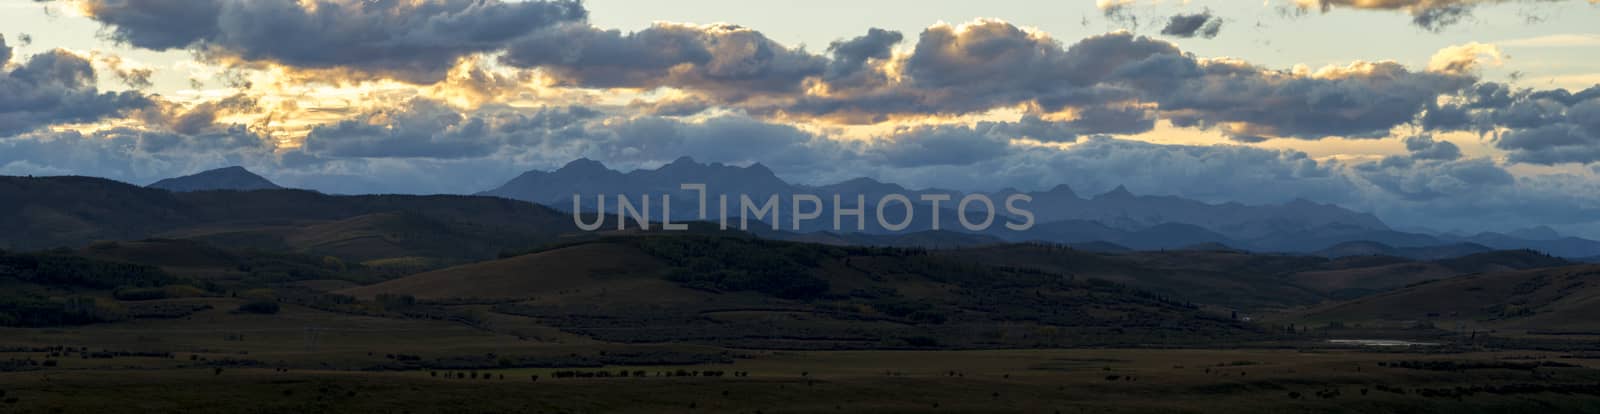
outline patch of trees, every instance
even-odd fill
[[[33,327],[42,327],[76,325],[123,320],[128,317],[126,310],[115,303],[84,296],[72,296],[60,300],[27,296],[0,296],[0,326]]]
[[[126,358],[130,357],[137,358],[147,358],[174,359],[175,355],[170,352],[140,351],[114,351],[110,350],[90,351],[86,347],[77,354],[82,359],[103,359]],[[66,356],[66,354],[61,355]]]
[[[113,291],[113,297],[122,301],[143,301],[204,296],[206,292],[199,288],[187,285],[168,285],[160,287],[140,287],[124,286]]]
[[[173,319],[186,317],[200,311],[214,309],[210,304],[196,303],[153,302],[147,303],[134,303],[125,305],[128,317],[139,319]]]
[[[125,286],[130,287],[156,287],[176,283],[179,279],[153,266],[96,260],[72,255],[68,252],[53,251],[39,254],[11,254],[0,252],[0,277],[11,277],[27,282],[45,285],[99,289],[108,289]]]
[[[566,370],[552,372],[551,377],[559,379],[584,378],[643,378],[652,376],[651,372],[644,370],[628,370],[624,369],[615,371],[599,370],[594,371]],[[721,377],[729,375],[729,372],[720,370],[692,370],[679,369],[668,371],[655,371],[653,377]],[[736,377],[743,377],[748,376],[748,372],[736,372],[730,374]]]
[[[26,359],[16,359],[12,359],[0,360],[0,372],[14,372],[33,371],[42,369],[41,362],[30,358]]]
[[[225,367],[260,367],[268,365],[261,361],[252,359],[227,357],[205,360],[203,365],[207,366],[216,367],[220,372],[220,368]]]
[[[491,353],[482,355],[462,356],[455,356],[428,361],[418,361],[416,365],[431,369],[468,370],[473,369],[522,368],[573,368],[582,367],[591,368],[614,365],[695,365],[733,362],[732,356],[722,353],[707,353],[664,350],[643,350],[639,351],[610,351],[591,354],[543,355],[500,355]]]
[[[1442,387],[1437,388],[1421,387],[1412,390],[1416,395],[1427,398],[1454,399],[1460,399],[1474,396],[1478,394],[1507,395],[1537,394],[1550,393],[1569,395],[1581,395],[1600,396],[1600,384],[1545,384],[1519,383],[1513,384],[1460,386],[1446,388]],[[1407,394],[1406,389],[1383,386],[1375,387],[1380,391],[1402,394]]]
[[[812,275],[813,270],[822,260],[843,256],[845,252],[837,248],[749,239],[725,237],[678,236],[674,237],[640,237],[634,242],[645,252],[666,262],[673,267],[666,277],[687,287],[718,291],[753,291],[788,299],[814,299],[827,292],[829,285],[827,281]]]
[[[1379,367],[1401,368],[1419,370],[1456,372],[1471,370],[1496,369],[1519,370],[1534,370],[1538,368],[1576,368],[1581,366],[1553,361],[1525,362],[1495,361],[1462,361],[1440,360],[1429,360],[1427,361],[1406,361],[1378,362]]]

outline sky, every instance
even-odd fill
[[[1471,233],[1547,225],[1571,235],[1600,236],[1600,0],[1267,0],[1263,1],[1099,0],[1064,1],[824,0],[800,1],[202,0],[0,0],[0,175],[96,175],[137,184],[238,164],[281,184],[333,193],[476,193],[496,186],[526,170],[552,170],[578,158],[596,159],[615,169],[653,168],[685,155],[706,162],[767,165],[791,183],[824,184],[864,176],[918,188],[1044,190],[1063,183],[1086,195],[1124,185],[1135,193],[1184,196],[1211,202],[1276,203],[1302,198],[1374,213],[1397,228]]]

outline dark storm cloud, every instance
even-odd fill
[[[757,31],[735,25],[716,25],[704,26],[662,23],[641,31],[625,34],[615,30],[602,30],[583,24],[570,24],[538,32],[512,43],[501,61],[512,66],[527,68],[540,67],[553,71],[557,77],[570,84],[587,87],[654,88],[665,86],[697,90],[715,95],[727,102],[737,102],[757,95],[798,93],[806,79],[823,74],[829,62],[827,58],[781,45]]]
[[[1510,152],[1508,159],[1513,162],[1549,165],[1565,163],[1589,163],[1600,161],[1600,84],[1575,93],[1563,89],[1547,90],[1514,90],[1504,84],[1484,83],[1463,94],[1458,101],[1431,110],[1422,122],[1426,128],[1445,131],[1462,130],[1496,134],[1495,147]]]
[[[1166,26],[1161,30],[1160,34],[1184,38],[1201,37],[1209,39],[1214,38],[1219,34],[1223,23],[1221,18],[1207,11],[1202,13],[1190,14],[1182,14],[1171,16]]]
[[[0,67],[0,137],[28,131],[39,127],[63,123],[92,122],[134,109],[149,107],[153,104],[150,98],[136,92],[100,92],[96,86],[96,75],[92,65],[88,60],[62,50],[53,50],[31,56],[28,60],[12,67],[9,72]]]
[[[138,47],[159,50],[192,48],[213,59],[236,59],[248,62],[272,62],[298,68],[319,69],[345,69],[408,81],[428,83],[440,80],[457,59],[473,53],[497,50],[510,40],[560,22],[584,21],[586,12],[578,1],[507,2],[478,0],[317,0],[308,2],[229,0],[93,0],[86,2],[90,16],[108,27],[111,38]]]

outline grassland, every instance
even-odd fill
[[[1428,354],[1350,350],[1269,349],[1233,350],[1074,349],[1070,350],[896,351],[848,351],[814,352],[742,351],[735,361],[692,365],[639,365],[578,368],[432,369],[365,371],[264,367],[225,367],[187,360],[181,353],[175,360],[129,357],[106,361],[59,358],[57,365],[44,370],[0,374],[0,389],[7,390],[3,412],[749,412],[778,413],[825,412],[1221,412],[1244,413],[1309,412],[1594,412],[1600,405],[1600,375],[1591,360],[1571,359],[1553,353],[1511,352]],[[447,336],[427,343],[429,350],[451,349],[452,341],[463,352],[486,347],[502,351],[543,347],[535,345],[453,340]],[[1451,371],[1409,368],[1430,361],[1442,365],[1471,360],[1484,367]],[[603,371],[612,377],[562,377],[562,373],[590,375]],[[316,359],[317,351],[295,356]],[[15,358],[27,352],[0,354]]]

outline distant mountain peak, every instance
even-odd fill
[[[764,176],[776,176],[776,174],[769,168],[760,162],[756,162],[744,168],[748,171],[755,174],[760,174]]]
[[[151,184],[146,187],[177,192],[224,190],[246,191],[257,190],[281,189],[284,188],[240,166],[231,166],[204,171],[186,176],[164,179]]]
[[[1564,237],[1558,231],[1548,226],[1541,225],[1533,227],[1520,229],[1509,232],[1506,234],[1515,237],[1532,240],[1555,240]]]
[[[1047,191],[1047,193],[1077,197],[1078,195],[1069,185],[1065,184],[1058,184]]]
[[[868,177],[859,177],[850,179],[838,184],[856,184],[877,185],[882,184],[882,182],[872,178]]]
[[[580,158],[566,164],[556,171],[569,173],[580,172],[585,172],[604,171],[609,169],[604,164],[598,161],[587,158]]]
[[[907,191],[905,187],[892,183],[886,183],[870,177],[859,177],[821,187],[835,191],[846,192],[873,193],[884,192],[890,193]]]
[[[1127,189],[1125,185],[1118,185],[1117,187],[1097,197],[1098,198],[1133,198],[1137,197]]]

